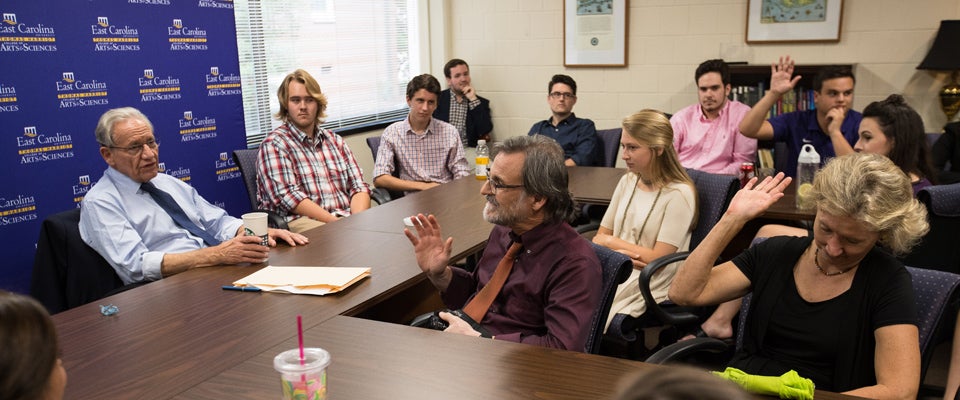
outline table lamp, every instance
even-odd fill
[[[932,70],[951,71],[951,81],[940,90],[941,107],[950,122],[960,109],[960,87],[957,80],[960,67],[960,20],[942,20],[935,39],[931,48],[917,69],[926,70]]]

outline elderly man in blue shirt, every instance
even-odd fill
[[[156,280],[194,268],[228,264],[259,263],[267,260],[270,247],[262,245],[260,237],[243,235],[242,220],[230,216],[222,209],[203,199],[195,189],[178,179],[159,172],[159,145],[149,119],[136,108],[127,107],[109,110],[100,117],[96,130],[101,155],[109,166],[102,177],[86,195],[83,201],[79,226],[82,239],[105,258],[125,284]],[[307,244],[307,237],[284,230],[269,229],[269,246],[275,246],[277,238],[293,246]]]

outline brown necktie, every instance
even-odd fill
[[[521,243],[514,241],[508,250],[497,266],[490,280],[471,300],[463,309],[463,312],[469,316],[478,323],[481,323],[484,316],[501,289],[510,273],[517,255],[522,247]]]

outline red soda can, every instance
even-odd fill
[[[740,167],[739,176],[741,184],[741,188],[745,186],[749,180],[755,177],[755,173],[754,164],[751,162],[743,162]]]

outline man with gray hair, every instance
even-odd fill
[[[102,177],[86,195],[81,205],[80,231],[82,239],[106,259],[125,284],[156,280],[194,268],[227,264],[260,263],[267,260],[269,247],[261,245],[260,237],[243,235],[242,220],[230,216],[222,209],[209,203],[192,187],[174,177],[159,173],[159,144],[149,119],[134,107],[110,109],[101,116],[95,131],[101,154],[108,166]],[[293,246],[307,244],[307,237],[284,230],[269,229],[269,246],[275,246],[278,238]]]
[[[601,300],[602,273],[599,261],[590,243],[566,223],[575,213],[575,206],[567,187],[568,179],[563,150],[554,140],[541,135],[512,137],[494,147],[494,155],[489,177],[479,192],[487,199],[483,214],[485,221],[495,224],[476,270],[472,273],[449,265],[453,238],[443,239],[437,219],[433,215],[413,217],[415,227],[404,231],[414,247],[419,266],[439,291],[445,304],[452,309],[464,308],[462,312],[438,314],[450,325],[445,331],[583,352],[591,328],[591,319]]]

